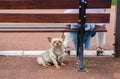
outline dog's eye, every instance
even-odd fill
[[[52,43],[57,43],[55,41]]]
[[[60,43],[61,43],[61,41],[57,41]]]

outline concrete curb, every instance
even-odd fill
[[[13,56],[37,56],[41,54],[43,52],[44,52],[44,50],[42,51],[24,51],[20,50],[22,51],[0,51],[0,55]],[[85,50],[84,53],[84,55],[89,56],[96,56],[96,50]],[[105,56],[113,56],[111,55],[115,52],[113,51],[105,50],[103,54]],[[75,51],[72,50],[71,53],[71,55],[76,55]]]

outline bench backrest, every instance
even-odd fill
[[[78,22],[79,16],[78,14],[65,14],[57,12],[57,13],[53,13],[52,11],[54,10],[58,11],[58,9],[62,10],[69,9],[78,9],[79,7],[79,0],[0,0],[0,37],[0,49],[3,50],[24,50],[33,50],[40,49],[41,46],[46,48],[47,42],[45,42],[46,36],[40,34],[36,34],[36,30],[38,30],[36,26],[37,25],[38,26],[39,23],[45,24],[48,23],[63,23],[74,22]],[[109,13],[101,14],[96,14],[92,13],[94,14],[87,14],[86,21],[90,23],[109,23],[110,18],[110,14]],[[111,0],[87,0],[87,8],[110,8],[111,6]],[[14,34],[11,34],[11,30],[13,32],[13,29],[16,29],[16,24],[17,22],[19,26],[17,29],[18,32],[18,29],[24,30],[24,28],[26,29],[29,26],[30,34],[20,34],[18,33],[16,34],[16,30],[14,30],[15,32]],[[42,12],[40,12],[38,10],[43,11],[45,10],[43,9],[50,10],[50,13]],[[45,40],[42,40],[45,44],[41,45],[41,43],[37,43],[41,40],[41,37]],[[30,32],[34,29],[35,29],[35,34],[34,34]],[[60,31],[57,25],[57,29],[59,30],[55,30],[56,32]],[[32,12],[32,11],[36,10],[39,12]],[[44,30],[39,30],[45,32],[46,29]],[[26,11],[27,9],[27,12],[21,12],[22,11]],[[11,12],[14,10],[16,12]],[[42,27],[40,28],[43,28],[43,26],[40,24]],[[27,24],[27,27],[24,27],[22,26],[26,26]],[[65,30],[67,29],[63,30],[61,31],[67,31]],[[18,10],[21,10],[20,13]],[[10,33],[8,32],[6,31],[10,31]],[[51,31],[52,29],[48,30]],[[37,36],[37,39],[33,39],[36,38]],[[52,35],[54,36],[53,33]],[[28,39],[30,40],[25,40]],[[70,31],[69,29],[68,31]],[[6,43],[7,41],[7,45]],[[49,24],[48,25],[49,27]],[[11,29],[8,29],[9,28]],[[7,29],[9,30],[6,30]],[[49,34],[48,35],[49,37]],[[34,44],[36,45],[33,45]],[[36,27],[36,29],[35,28]]]
[[[7,12],[9,13],[0,13],[0,22],[3,23],[61,23],[76,22],[74,23],[78,22],[78,16],[80,15],[76,14],[70,14],[56,13],[58,14],[52,13],[23,13],[24,14],[20,13],[11,13]],[[0,0],[0,10],[11,10],[15,9],[14,10],[18,9],[23,10],[28,10],[35,9],[33,10],[40,9],[52,9],[50,10],[55,9],[78,9],[79,5],[79,0]],[[89,23],[109,23],[110,19],[110,15],[109,13],[99,14],[100,13],[96,14],[92,13],[93,14],[87,14],[86,17],[86,22]],[[110,8],[111,6],[111,0],[87,0],[87,8]]]

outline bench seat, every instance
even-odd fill
[[[79,30],[75,29],[77,30],[73,29],[68,28],[70,27],[61,27],[63,26],[55,27],[45,27],[47,26],[43,27],[45,26],[37,27],[39,26],[35,27],[30,27],[26,26],[22,27],[21,26],[15,27],[17,26],[13,26],[9,27],[0,27],[0,32],[75,32]],[[93,31],[96,32],[107,32],[107,29],[104,27],[95,27]]]

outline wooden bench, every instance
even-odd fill
[[[73,14],[55,13],[32,13],[34,12],[26,13],[13,13],[9,12],[5,13],[4,12],[0,13],[0,23],[70,23],[68,22],[78,23],[79,21],[79,14]],[[10,11],[19,9],[20,10],[39,10],[43,9],[47,10],[64,9],[62,10],[69,9],[78,9],[81,1],[77,0],[0,0],[0,10],[8,10]],[[10,26],[4,27],[6,26],[0,26],[0,32],[2,33],[4,33],[11,32],[9,33],[16,32],[14,33],[19,32],[38,32],[78,32],[79,30],[80,29],[74,30],[69,28],[65,26],[46,26],[26,26],[22,27],[18,25],[17,27],[15,26]],[[109,23],[110,19],[110,13],[101,13],[103,14],[96,13],[98,14],[93,13],[91,14],[86,14],[86,23]],[[90,9],[91,8],[110,8],[111,6],[111,0],[87,0],[87,2],[86,7]],[[95,28],[94,31],[97,32],[105,32],[108,31],[104,28]],[[81,64],[80,62],[79,66]]]

